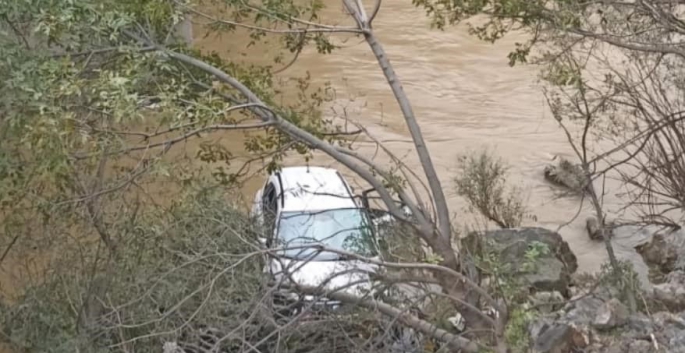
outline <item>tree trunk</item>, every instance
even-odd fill
[[[386,54],[383,48],[376,38],[372,30],[363,28],[365,38],[376,58],[391,88],[401,110],[410,133],[421,164],[427,179],[437,212],[437,221],[436,223],[440,237],[445,237],[450,240],[451,232],[451,227],[448,207],[441,183],[435,170],[430,154],[423,138],[421,130],[415,116],[409,100],[404,91],[401,83],[388,59]]]

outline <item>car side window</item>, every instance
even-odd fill
[[[265,188],[264,195],[264,211],[269,211],[273,213],[276,211],[276,191],[275,187],[273,183],[269,183]]]
[[[267,238],[271,237],[274,229],[275,223],[275,218],[277,210],[277,200],[276,189],[273,183],[268,183],[265,188],[264,192],[263,205],[263,213],[265,218],[266,224],[266,229],[269,233]]]

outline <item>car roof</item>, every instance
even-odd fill
[[[349,189],[342,176],[336,169],[323,167],[285,167],[280,170],[280,180],[283,190],[283,211],[312,211],[345,208],[354,208],[358,207],[351,194]]]

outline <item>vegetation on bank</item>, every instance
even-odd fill
[[[503,228],[515,228],[521,225],[525,217],[529,215],[520,189],[515,187],[507,189],[507,180],[508,166],[500,159],[487,150],[482,151],[468,155],[460,155],[458,163],[459,170],[455,180],[457,194],[465,199],[469,204],[470,211],[481,214],[488,220]]]
[[[157,351],[172,341],[189,351],[341,351],[390,349],[406,327],[418,333],[414,350],[524,351],[529,345],[526,328],[536,313],[527,306],[522,283],[490,252],[465,256],[441,185],[411,106],[371,24],[382,6],[344,0],[343,5],[355,26],[331,26],[318,21],[322,2],[205,0],[197,4],[181,0],[19,0],[0,0],[0,242],[0,268],[13,268],[12,277],[2,277],[2,291],[11,283],[16,292],[0,299],[0,341],[21,352],[112,352]],[[631,310],[644,310],[633,271],[615,258],[607,233],[601,180],[614,172],[630,188],[627,206],[641,223],[678,229],[683,223],[685,179],[682,61],[685,54],[673,36],[684,31],[676,4],[652,1],[614,2],[494,0],[488,1],[417,0],[439,28],[483,14],[485,23],[471,28],[474,35],[493,42],[515,28],[534,34],[511,53],[511,64],[531,62],[541,65],[549,106],[575,153],[588,185],[580,198],[592,204],[611,261],[601,277],[618,291]],[[353,315],[328,315],[317,321],[277,317],[268,300],[272,285],[262,273],[264,251],[255,239],[260,230],[228,200],[237,199],[230,191],[255,172],[277,170],[285,155],[298,152],[307,161],[315,150],[327,154],[377,190],[385,206],[402,227],[385,249],[390,254],[377,281],[388,289],[401,283],[417,287],[433,308],[424,311],[414,300],[341,297],[354,306]],[[347,137],[365,130],[348,131],[322,115],[320,109],[334,97],[324,88],[310,87],[307,76],[285,84],[274,79],[274,73],[310,45],[323,55],[336,49],[328,37],[341,34],[363,37],[394,94],[420,160],[421,171],[411,170],[393,155],[391,165],[380,165],[357,153]],[[489,154],[463,157],[455,182],[458,192],[478,213],[503,228],[518,227],[528,212],[517,190],[506,187],[506,167]],[[248,34],[252,44],[277,47],[273,66],[244,65],[239,59],[190,49],[177,37],[177,27],[188,16],[201,20],[209,33]],[[245,154],[240,156],[207,137],[218,130],[241,136]],[[545,248],[533,243],[524,256],[525,269],[533,271]],[[444,313],[461,313],[467,325],[463,336],[446,317]],[[610,137],[618,147],[604,152],[593,147],[593,139]],[[309,295],[324,295],[322,288],[300,288]],[[396,206],[395,198],[411,209],[411,218]],[[196,150],[184,151],[184,144],[199,141]],[[624,61],[607,58],[607,49],[617,53]]]

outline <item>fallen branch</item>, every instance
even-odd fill
[[[420,319],[388,304],[374,300],[361,298],[351,294],[343,292],[335,292],[329,293],[317,287],[303,286],[292,287],[304,293],[314,295],[324,295],[328,298],[348,304],[353,304],[368,309],[376,310],[389,317],[396,318],[403,324],[435,339],[448,343],[452,348],[463,352],[474,353],[479,352],[479,347],[476,343],[458,335],[439,328],[429,322]]]

